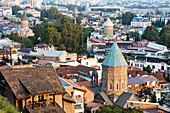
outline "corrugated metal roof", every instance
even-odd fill
[[[42,55],[46,56],[55,57],[59,57],[66,51],[62,51],[50,50],[40,50],[42,49],[39,50],[36,52],[31,51],[29,55],[38,56],[44,56]]]
[[[166,46],[155,43],[149,42],[149,45],[148,43],[147,47],[159,50],[164,50],[164,49]]]
[[[127,64],[121,52],[121,51],[118,46],[116,42],[114,43],[113,44],[110,50],[102,64],[106,66],[110,66],[114,67],[121,66],[127,66]]]

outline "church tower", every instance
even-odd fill
[[[104,24],[104,34],[110,36],[114,35],[113,34],[113,24],[110,19],[109,17],[106,22]]]
[[[118,46],[116,42],[114,42],[110,50],[102,64],[102,90],[106,92],[108,95],[113,94],[119,95],[123,92],[127,92],[127,66],[128,66]]]
[[[28,29],[28,19],[25,12],[24,13],[21,19],[21,28],[24,29]]]

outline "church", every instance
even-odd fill
[[[8,30],[2,33],[6,34],[10,34],[12,32],[17,32],[19,36],[26,37],[30,36],[34,36],[34,34],[32,30],[31,28],[30,30],[28,23],[28,19],[25,12],[24,13],[21,19],[21,27],[17,28],[13,28],[10,30]]]

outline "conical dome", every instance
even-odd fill
[[[113,26],[113,24],[111,20],[110,19],[109,17],[106,22],[105,21],[104,26]]]
[[[127,66],[127,64],[118,46],[116,42],[114,43],[113,44],[110,50],[102,64],[104,65],[102,66],[109,66],[114,67]]]
[[[28,20],[28,19],[25,12],[24,13],[21,19],[22,20]]]

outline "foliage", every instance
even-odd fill
[[[152,103],[156,103],[157,102],[156,99],[156,93],[154,91],[154,93],[151,97],[151,101]]]
[[[97,110],[96,113],[143,113],[143,110],[134,108],[123,108],[120,106],[114,103],[113,105],[106,105],[103,107],[99,107],[101,108]]]
[[[69,17],[65,15],[63,15],[59,12],[58,12],[57,8],[52,7],[48,10],[42,10],[44,13],[43,16],[48,18],[51,19],[55,19],[57,20],[51,23],[45,21],[41,24],[37,25],[33,28],[33,31],[35,35],[34,39],[37,43],[36,39],[39,37],[41,37],[41,43],[53,44],[53,45],[58,47],[60,51],[61,50],[66,50],[69,52],[74,52],[81,53],[86,51],[83,46],[83,42],[84,38],[82,27],[80,25],[72,23],[72,19]],[[44,15],[44,14],[48,13],[46,14],[48,15]],[[34,41],[33,43],[35,43]]]
[[[9,18],[8,17],[4,17],[3,20],[9,20]]]
[[[33,46],[33,45],[30,39],[25,37],[20,37],[17,32],[13,33],[15,32],[11,32],[10,36],[9,34],[9,39],[13,40],[13,41],[22,43],[22,47],[27,48],[32,48]]]
[[[0,113],[18,113],[16,110],[10,103],[7,99],[8,98],[2,97],[0,94]]]
[[[17,5],[13,6],[12,7],[12,15],[18,15],[18,11],[23,10],[22,8]]]
[[[128,33],[130,37],[135,37],[135,41],[140,41],[139,33],[135,31],[136,32],[130,32]]]
[[[97,61],[101,63],[103,62],[105,58],[101,58]]]
[[[160,43],[168,47],[169,49],[170,47],[170,24],[168,25],[163,27],[160,33],[160,38],[159,43]]]
[[[147,67],[143,67],[143,71],[147,71],[145,72],[150,73],[152,72],[152,70],[150,66],[149,64]]]
[[[83,28],[84,36],[84,41],[86,44],[87,38],[88,37],[90,37],[92,31],[93,33],[95,30],[95,29],[91,27],[86,27],[88,28]]]
[[[68,4],[67,6],[66,4],[66,9],[67,7],[69,11],[70,10],[74,11],[75,9],[76,6],[78,10],[79,11],[84,11],[85,10],[85,6],[83,6],[83,7],[70,4]]]
[[[125,60],[129,66],[130,62],[128,60],[128,55],[126,54],[122,55],[124,56]]]
[[[76,17],[76,21],[79,26],[81,23],[81,17]]]
[[[36,7],[35,10],[42,12],[40,11],[42,10]]]
[[[132,20],[136,15],[130,12],[127,12],[123,14],[122,24],[126,25],[130,25]]]
[[[153,95],[151,91],[152,91],[151,88],[145,87],[143,87],[140,92],[139,97],[143,97],[144,95],[145,99],[144,102],[146,102],[146,101],[148,97],[148,96],[152,96]]]
[[[165,26],[165,20],[162,20],[160,17],[160,19],[152,22],[152,26],[153,25],[156,27],[161,27]]]
[[[158,15],[161,15],[162,13],[162,11],[158,10],[157,9],[155,13]]]
[[[33,17],[33,15],[29,13],[25,14],[28,16],[26,17]]]
[[[159,40],[158,31],[155,26],[151,25],[153,26],[148,26],[145,30],[141,37],[142,39],[146,39],[150,41],[158,41]]]

